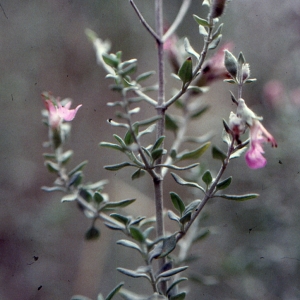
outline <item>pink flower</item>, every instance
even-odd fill
[[[255,169],[261,168],[265,166],[267,162],[263,155],[264,151],[261,145],[265,142],[270,142],[272,146],[273,147],[277,147],[277,145],[276,141],[273,136],[269,133],[261,123],[258,119],[253,119],[252,127],[251,125],[250,128],[250,148],[246,153],[245,157],[246,161],[247,164],[250,168]]]
[[[74,118],[78,110],[82,105],[78,105],[75,109],[70,109],[71,103],[71,101],[67,102],[64,107],[62,106],[58,98],[54,101],[49,99],[48,97],[45,101],[45,104],[49,114],[49,124],[53,129],[57,129],[63,121],[72,121]]]

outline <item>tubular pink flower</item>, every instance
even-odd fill
[[[265,142],[270,142],[272,146],[273,147],[277,147],[277,145],[276,141],[273,136],[269,133],[261,123],[258,119],[253,119],[253,123],[250,127],[250,148],[246,153],[245,157],[247,164],[250,168],[255,169],[261,168],[265,166],[267,162],[263,155],[261,155],[265,152],[263,151],[262,144]]]
[[[76,114],[78,110],[82,105],[78,105],[75,109],[70,109],[71,104],[71,100],[64,106],[63,107],[57,98],[55,105],[51,100],[47,99],[46,98],[45,102],[49,115],[49,122],[50,126],[54,129],[58,128],[63,121],[72,121],[76,115]]]

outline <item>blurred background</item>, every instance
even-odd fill
[[[116,267],[137,268],[142,262],[132,253],[115,244],[123,235],[110,231],[99,222],[101,239],[91,242],[84,241],[84,234],[91,224],[74,204],[60,204],[60,193],[45,193],[39,188],[44,185],[51,186],[55,178],[44,167],[42,154],[45,150],[42,145],[47,139],[47,129],[41,122],[41,109],[45,108],[40,95],[44,91],[50,91],[56,96],[73,98],[73,105],[83,104],[74,121],[68,147],[76,152],[69,168],[86,159],[90,161],[85,170],[85,181],[92,182],[106,178],[111,182],[106,189],[112,201],[135,197],[141,202],[134,208],[127,208],[129,214],[151,216],[154,212],[151,181],[145,177],[135,182],[126,178],[127,169],[117,173],[105,171],[102,165],[121,162],[124,158],[98,146],[99,141],[113,141],[112,134],[116,132],[105,120],[115,117],[113,109],[106,106],[106,102],[119,100],[118,95],[109,90],[104,70],[97,65],[94,51],[84,32],[86,28],[92,29],[103,39],[112,41],[112,52],[123,50],[123,59],[138,58],[138,74],[156,68],[156,46],[140,23],[128,1],[118,0],[51,0],[45,1],[11,0],[0,2],[0,61],[1,65],[0,84],[1,159],[0,246],[0,299],[44,299],[70,299],[72,295],[80,293],[94,300],[100,291],[104,296],[121,281],[126,281],[126,288],[138,292],[150,293],[149,288],[144,280],[130,280],[116,271]],[[190,282],[188,299],[231,299],[270,299],[293,300],[300,299],[300,205],[299,201],[300,185],[300,137],[299,133],[300,119],[300,2],[296,0],[285,1],[273,0],[236,0],[228,3],[225,15],[222,19],[224,26],[222,43],[231,42],[235,45],[232,51],[236,56],[241,50],[250,64],[252,75],[259,81],[244,88],[244,97],[251,108],[259,115],[264,115],[264,125],[278,141],[278,149],[265,148],[268,165],[264,169],[252,170],[247,167],[243,158],[233,161],[225,173],[234,179],[229,191],[235,193],[257,192],[260,198],[244,203],[216,200],[208,204],[205,210],[207,216],[200,225],[209,229],[212,234],[192,249],[190,257],[200,256],[183,275],[197,279]],[[235,110],[228,91],[236,92],[235,87],[222,82],[216,82],[202,100],[212,106],[204,118],[191,124],[190,134],[201,135],[209,129],[215,132],[212,142],[220,147],[225,147],[221,140],[222,118],[227,119],[231,110]],[[200,52],[203,43],[192,15],[207,16],[206,8],[201,5],[202,1],[194,1],[177,33],[179,37],[188,37],[194,48]],[[189,200],[199,198],[177,185],[168,174],[165,192],[166,206],[170,208],[169,191],[175,191]],[[164,7],[166,23],[172,23],[181,4],[181,0],[165,0]],[[153,25],[154,1],[135,1],[148,22]],[[212,162],[208,152],[200,162],[215,174],[219,162]],[[179,84],[169,76],[171,69],[167,62],[167,96],[171,95],[172,87]],[[142,117],[152,115],[155,110],[146,105]],[[167,222],[167,230],[174,230],[172,222]],[[166,143],[172,142],[171,133]]]

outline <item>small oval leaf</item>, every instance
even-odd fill
[[[193,77],[193,70],[192,61],[191,57],[188,57],[182,65],[179,70],[178,73],[179,78],[182,80],[183,84],[184,84],[191,81]]]

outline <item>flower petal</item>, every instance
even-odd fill
[[[250,148],[246,153],[245,157],[247,165],[251,168],[254,169],[262,168],[266,166],[267,161],[263,155],[261,154],[264,153],[264,152],[260,144],[258,143],[253,143]]]

